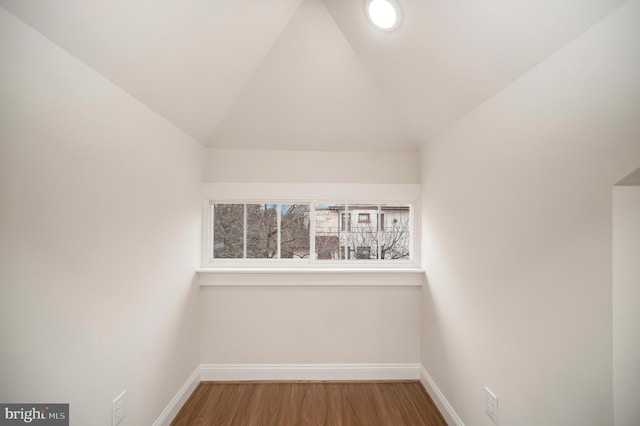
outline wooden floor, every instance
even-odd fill
[[[173,422],[172,426],[218,425],[325,425],[329,426],[338,425],[397,426],[414,425],[447,426],[445,422],[419,381],[386,382],[204,382],[200,383]]]

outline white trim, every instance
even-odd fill
[[[158,418],[154,421],[153,426],[169,426],[195,389],[201,380],[201,366],[198,366],[165,408]]]
[[[414,200],[418,202],[421,198],[421,184],[351,184],[347,183],[339,184],[313,183],[243,183],[205,182],[203,186],[203,195],[205,199],[224,199],[229,201],[246,202],[253,202],[257,200],[265,200],[312,201],[318,199],[324,199],[339,202],[368,202],[384,200],[388,202],[404,202]],[[359,195],[354,197],[354,193]]]
[[[421,382],[445,419],[448,425],[453,426],[464,426],[464,424],[455,412],[453,408],[444,395],[422,365],[419,366],[419,378]]]
[[[377,269],[378,268],[248,268],[240,268],[203,268],[196,270],[199,276],[226,274],[365,274],[394,274],[425,275],[425,269],[403,268]]]
[[[353,287],[373,288],[378,287],[422,287],[424,270],[378,270],[346,269],[342,270],[322,269],[272,269],[238,268],[236,269],[202,269],[197,271],[197,276],[200,287],[239,286],[264,287],[312,287],[316,286]]]
[[[337,381],[356,380],[419,380],[420,365],[416,363],[407,363],[395,364],[390,363],[386,364],[201,364],[201,381],[253,381],[276,380],[333,380]]]

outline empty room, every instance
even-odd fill
[[[213,424],[345,424],[491,426],[637,426],[640,422],[640,89],[640,0],[234,0],[47,0],[0,0],[0,424],[119,426]],[[262,403],[268,384],[286,393]],[[414,419],[429,407],[439,423]]]

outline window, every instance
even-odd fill
[[[359,213],[358,216],[358,223],[370,223],[370,214],[368,213]]]
[[[308,258],[310,253],[309,246],[309,204],[236,204],[214,203],[212,211],[213,217],[213,259],[247,259]]]
[[[335,259],[340,260],[362,259],[379,260],[398,260],[411,258],[411,210],[409,205],[367,205],[315,204],[315,225],[316,259],[321,260]],[[354,211],[358,218],[358,223],[351,226],[346,221],[350,216]],[[385,218],[392,218],[392,226],[384,226]],[[340,216],[340,227],[330,225],[336,222]],[[379,223],[371,223],[371,217],[378,219]]]
[[[349,231],[351,227],[350,221],[350,217],[351,217],[349,213],[341,213],[341,230],[344,231]]]
[[[357,247],[356,254],[356,258],[359,259],[369,259],[371,255],[371,247],[365,246],[359,246],[361,247]]]
[[[281,246],[280,258],[295,259],[308,259],[310,255],[310,223],[309,212],[310,206],[307,204],[281,204],[280,248]]]
[[[283,260],[325,263],[332,261],[411,261],[412,227],[412,211],[409,205],[372,204],[312,203],[239,203],[211,202],[210,258],[213,263],[237,258],[252,262],[259,260],[269,262]],[[351,223],[351,217],[357,218],[357,222]]]

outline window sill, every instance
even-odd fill
[[[236,286],[240,285],[249,286],[407,286],[418,287],[422,285],[421,277],[425,275],[425,270],[412,268],[281,268],[205,268],[196,270],[201,287],[216,286]],[[302,281],[285,279],[281,280],[267,279],[263,281],[243,281],[241,276],[256,276],[259,275],[272,277],[276,275],[291,277],[303,275],[309,277],[321,277],[333,276],[337,278],[347,276],[353,279],[348,281],[339,280],[333,281],[311,279]],[[387,280],[381,281],[380,276],[393,276],[397,278],[392,282]],[[237,277],[237,279],[225,280],[219,279],[226,275]]]
[[[198,275],[219,274],[408,274],[421,275],[425,273],[425,269],[407,268],[316,268],[248,268],[203,268],[196,271]]]

